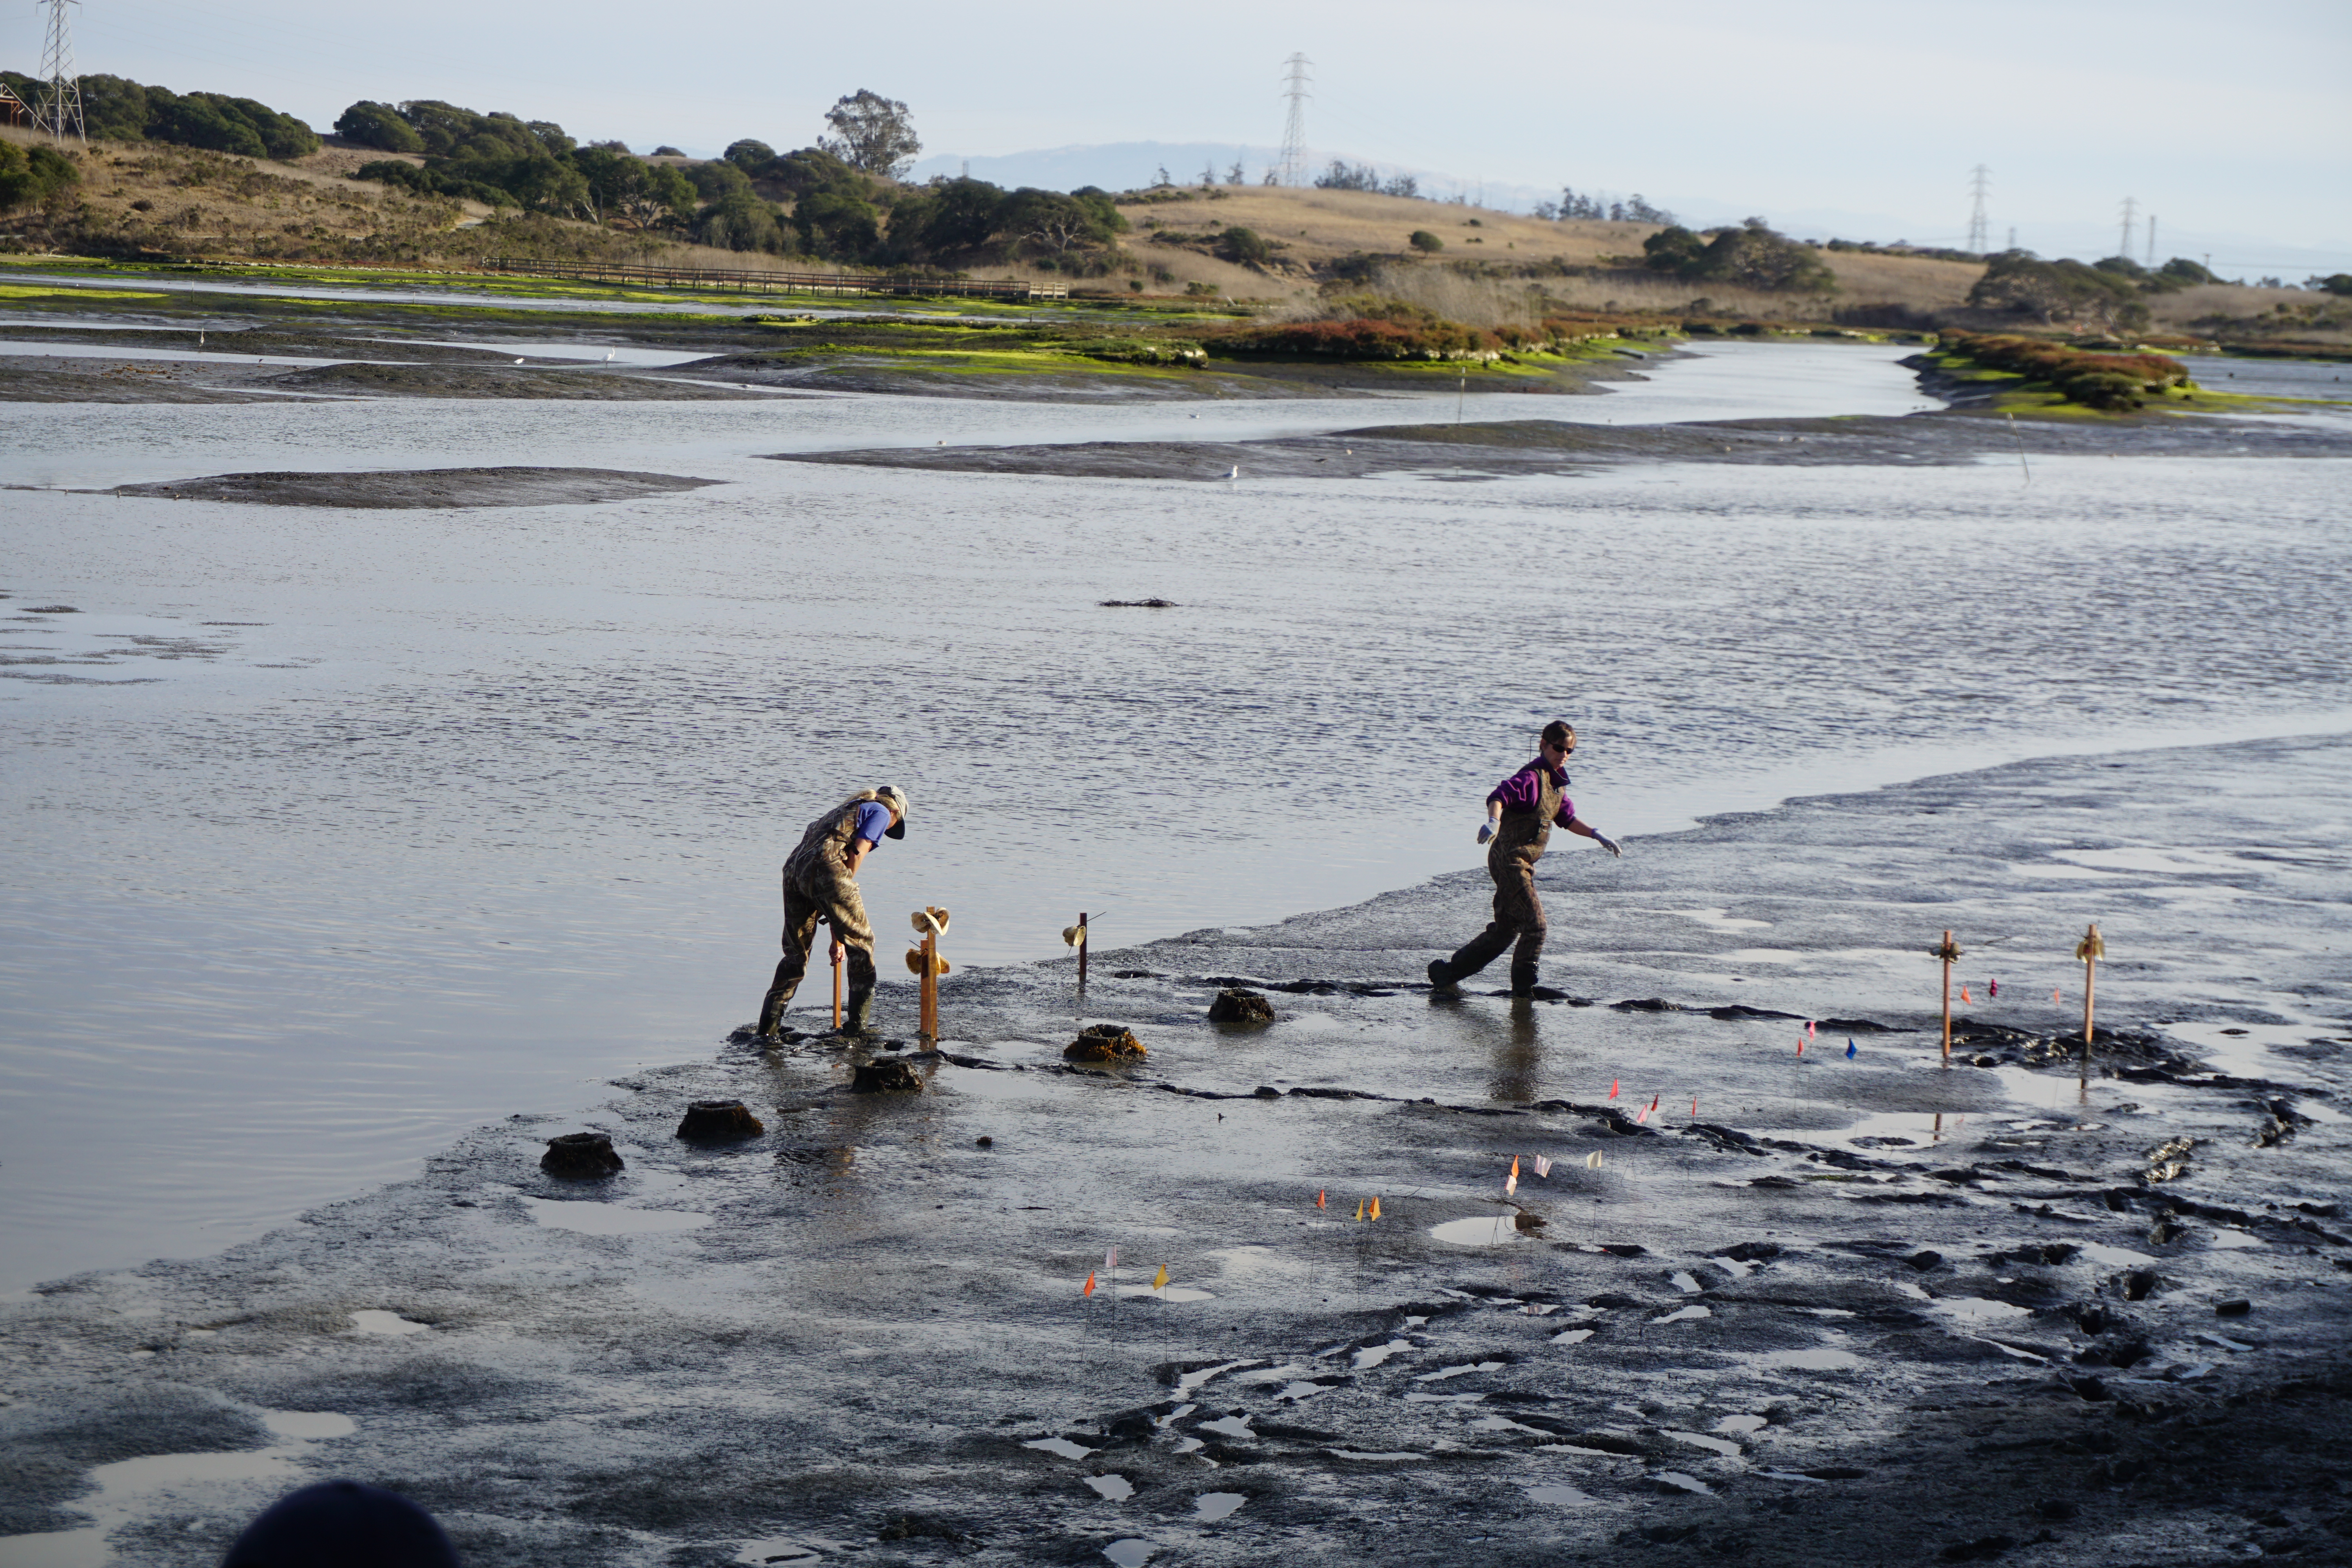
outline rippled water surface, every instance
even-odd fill
[[[2328,461],[2036,459],[2030,487],[2008,466],[1892,469],[1666,466],[1478,484],[1417,479],[1218,483],[961,476],[795,465],[759,455],[846,446],[1244,436],[1342,427],[1401,416],[1370,401],[1107,407],[851,397],[698,405],[443,403],[0,408],[0,482],[84,488],[237,470],[532,463],[646,468],[721,480],[702,490],[613,505],[450,511],[243,507],[30,490],[6,497],[0,637],[8,869],[1,897],[0,1285],[224,1244],[326,1197],[398,1174],[466,1124],[586,1102],[632,1064],[694,1057],[753,1012],[775,949],[775,868],[808,817],[857,786],[895,779],[914,794],[912,829],[864,878],[885,950],[918,902],[956,911],[947,952],[961,965],[1046,957],[1081,909],[1109,943],[1330,906],[1474,862],[1481,797],[1556,712],[1580,724],[1576,802],[1612,833],[1667,830],[1697,813],[2036,753],[2343,726],[2351,701],[2343,465]],[[1725,345],[1604,397],[1468,399],[1465,417],[1691,418],[1742,414],[1906,411],[1921,401],[1888,350]],[[1097,601],[1154,595],[1177,609],[1107,610]]]

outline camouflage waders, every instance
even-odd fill
[[[867,789],[811,823],[782,869],[784,921],[782,938],[782,954],[760,1013],[757,1033],[772,1035],[805,973],[820,921],[845,946],[848,992],[844,1021],[846,1030],[865,1031],[877,977],[873,951],[875,937],[846,861],[861,805],[881,798]]]
[[[1509,976],[1514,994],[1526,993],[1536,984],[1540,956],[1548,932],[1546,915],[1536,889],[1535,867],[1548,847],[1549,837],[1562,803],[1562,791],[1545,769],[1541,773],[1540,797],[1534,811],[1506,809],[1488,850],[1487,866],[1496,886],[1492,920],[1486,929],[1445,961],[1446,973],[1454,983],[1482,970],[1508,947],[1515,946]]]

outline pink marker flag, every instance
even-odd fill
[[[1989,997],[1997,999],[1999,994],[1999,984],[1997,978],[1988,980]]]
[[[1103,1268],[1107,1271],[1115,1271],[1118,1265],[1118,1248],[1114,1246],[1108,1249]]]
[[[1808,1020],[1806,1026],[1806,1032],[1809,1038],[1817,1037],[1817,1021]]]
[[[1532,1156],[1537,1176],[1548,1177],[1551,1164],[1548,1158],[1540,1155]]]
[[[1612,1087],[1608,1098],[1612,1100],[1620,1097],[1621,1080],[1612,1079]]]
[[[1637,1125],[1646,1122],[1650,1113],[1648,1108],[1643,1108],[1637,1112],[1633,1120]]]
[[[1517,1177],[1515,1167],[1514,1172],[1507,1178],[1506,1186],[1507,1196],[1515,1194],[1517,1184]]]
[[[1694,1121],[1697,1113],[1697,1099],[1694,1096],[1691,1108],[1691,1115]]]

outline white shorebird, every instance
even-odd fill
[[[1229,468],[1229,473],[1224,477],[1230,479],[1237,479],[1239,473],[1237,464]]]

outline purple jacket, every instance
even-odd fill
[[[1542,774],[1547,766],[1539,755],[1500,784],[1486,798],[1489,804],[1499,803],[1505,810],[1532,811],[1538,808],[1540,799]],[[1554,824],[1566,828],[1574,818],[1574,804],[1562,794],[1560,808]],[[1550,770],[1552,782],[1564,792],[1570,781],[1564,769]]]

